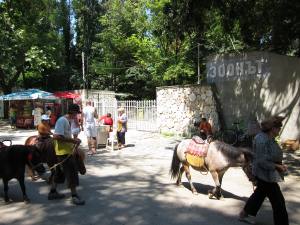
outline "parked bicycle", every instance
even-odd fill
[[[221,132],[220,139],[220,140],[224,141],[224,142],[229,144],[235,146],[239,143],[243,141],[245,137],[245,135],[244,131],[240,127],[241,122],[237,121],[233,123],[233,127],[229,129],[225,129],[225,130]]]
[[[251,147],[252,145],[252,141],[254,137],[254,135],[249,135],[248,131],[245,129],[241,128],[243,123],[239,121],[235,121],[237,122],[234,122],[232,128],[223,130],[219,136],[219,140],[224,141],[224,142],[237,147],[238,146]]]

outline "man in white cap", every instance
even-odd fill
[[[84,131],[87,138],[88,146],[89,150],[89,154],[94,155],[92,154],[96,154],[97,141],[96,140],[96,126],[95,119],[98,118],[97,112],[96,108],[92,106],[92,100],[88,99],[86,103],[86,107],[83,108],[82,115]]]

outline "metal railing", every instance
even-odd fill
[[[118,108],[123,107],[128,118],[128,129],[132,129],[145,131],[156,132],[158,131],[157,124],[157,109],[156,100],[144,100],[140,101],[132,100],[120,101],[109,99],[99,98],[101,99],[94,99],[94,105],[97,109],[99,116],[103,115],[107,113],[111,113],[115,122],[118,116],[117,112]]]

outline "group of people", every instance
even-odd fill
[[[43,108],[37,103],[32,111],[33,121],[33,126],[36,127],[42,122],[42,115],[44,116],[44,120],[46,115],[47,117],[49,119],[46,119],[50,121],[52,115],[51,108],[50,106],[47,106],[45,112],[45,114]],[[13,104],[11,104],[9,108],[9,114],[10,124],[11,128],[16,128],[17,116],[17,109],[15,105]]]
[[[97,133],[96,128],[96,122],[97,120],[104,125],[110,126],[109,127],[108,132],[113,132],[113,119],[111,113],[108,113],[98,118],[98,116],[96,108],[92,106],[92,102],[91,101],[87,101],[87,106],[83,108],[82,117],[82,121],[85,132],[86,137],[87,135],[89,150],[89,154],[92,154],[90,155],[96,154],[96,150],[97,142],[96,137]],[[118,111],[117,126],[117,130],[116,134],[117,134],[118,145],[119,149],[124,148],[125,146],[125,135],[127,131],[127,120],[128,122],[127,116],[125,113],[125,109],[123,108],[119,108]]]
[[[278,183],[284,180],[284,176],[287,170],[287,166],[283,164],[283,153],[279,145],[275,140],[275,137],[278,136],[282,126],[283,117],[276,116],[261,122],[261,132],[256,135],[253,142],[253,149],[254,155],[252,172],[256,179],[256,187],[253,194],[249,198],[239,215],[239,220],[248,222],[251,217],[256,215],[266,197],[269,199],[273,209],[274,225],[285,225],[289,224],[285,201]],[[78,145],[81,141],[77,137],[72,137],[72,132],[71,125],[72,121],[77,119],[80,109],[78,105],[73,104],[69,106],[67,114],[59,118],[56,123],[54,133],[51,132],[50,127],[47,123],[48,118],[47,114],[42,116],[42,122],[38,126],[38,131],[41,136],[46,137],[52,134],[54,139],[56,156],[59,162],[63,162],[62,166],[72,195],[72,202],[77,205],[83,205],[84,201],[77,195],[76,187],[79,183],[78,174],[73,157],[69,157],[72,153],[74,145]],[[97,112],[89,100],[82,111],[82,116],[86,135],[87,135],[90,151],[95,152],[95,144],[96,138],[95,129],[95,118],[97,118]],[[117,122],[117,135],[121,145],[125,145],[125,133],[127,130],[127,117],[123,108],[118,110],[119,116]],[[204,117],[199,126],[200,131],[206,136],[212,133],[211,126]],[[57,192],[55,181],[51,187],[48,197],[49,200],[62,198],[65,196]],[[104,117],[100,117],[104,124],[112,126],[114,121],[111,118],[111,114],[108,114]]]
[[[58,165],[61,165],[62,170],[68,186],[70,188],[72,199],[72,203],[76,205],[84,205],[85,201],[79,197],[76,188],[79,184],[78,170],[73,152],[79,145],[81,141],[78,137],[80,130],[84,130],[88,141],[89,154],[96,154],[96,125],[95,120],[98,116],[97,111],[92,105],[92,101],[88,100],[81,113],[80,108],[77,104],[70,104],[65,115],[60,117],[56,122],[53,134],[49,123],[50,117],[46,114],[41,115],[41,122],[37,124],[37,128],[39,136],[38,139],[42,141],[49,139],[51,134],[53,136],[55,153]],[[123,108],[118,110],[119,116],[117,122],[117,133],[120,148],[125,145],[125,133],[127,130],[127,117]],[[51,183],[51,188],[47,198],[50,200],[65,198],[65,195],[58,192],[57,189],[57,185],[58,181],[56,181],[57,173],[61,171],[57,168],[53,179]],[[105,117],[100,118],[107,125],[113,126],[113,121],[109,112]],[[79,115],[81,115],[82,121],[81,120]]]

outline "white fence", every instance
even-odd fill
[[[156,132],[158,131],[157,124],[157,110],[156,101],[154,100],[135,101],[135,100],[124,101],[120,101],[109,99],[100,98],[102,99],[94,99],[94,104],[97,109],[99,115],[103,115],[107,113],[111,113],[114,120],[115,121],[117,117],[117,108],[121,107],[125,108],[125,111],[128,118],[128,129],[133,129],[145,131]]]

